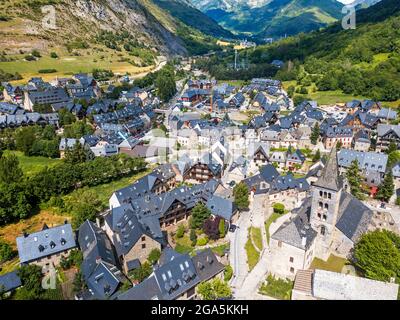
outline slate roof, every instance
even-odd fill
[[[20,262],[22,264],[37,260],[47,256],[53,255],[77,247],[73,230],[71,224],[65,224],[50,228],[24,236],[17,237],[16,241],[17,245]]]
[[[386,108],[381,108],[383,109],[380,109],[377,115],[378,118],[388,120],[395,120],[397,117],[397,112],[394,110]]]
[[[371,171],[376,171],[382,173],[382,174],[386,172],[386,167],[388,159],[388,155],[383,153],[369,152],[364,152],[346,149],[341,149],[338,154],[337,159],[338,157],[338,165],[347,168],[351,166],[352,161],[357,160],[359,165],[360,170]]]
[[[355,141],[359,142],[370,143],[371,141],[368,132],[365,130],[359,130],[355,135],[354,137]]]
[[[105,262],[111,265],[116,265],[116,260],[111,243],[107,236],[103,230],[99,228],[92,222],[87,220],[80,226],[78,234],[78,240],[80,248],[83,254],[84,259],[82,263],[81,268],[84,278],[88,279],[95,269],[98,263],[101,261]]]
[[[342,181],[339,175],[338,166],[338,161],[336,152],[336,147],[333,147],[328,160],[325,166],[322,171],[321,176],[314,184],[314,186],[325,188],[335,191],[339,191],[342,187]]]
[[[276,168],[273,165],[269,164],[264,166],[260,168],[260,174],[264,181],[270,183],[279,177],[280,175]]]
[[[44,91],[33,91],[29,92],[29,98],[33,104],[50,104],[62,102],[70,101],[70,99],[66,92],[63,88],[49,88],[51,89],[47,89]]]
[[[89,277],[85,279],[90,292],[93,296],[90,298],[94,299],[98,299],[102,300],[111,299],[111,300],[116,298],[116,294],[119,287],[124,281],[128,281],[119,269],[115,266],[109,264],[105,262],[99,262],[96,266],[93,272]]]
[[[296,149],[294,152],[290,153],[288,153],[287,157],[287,161],[298,162],[303,164],[306,159],[306,158],[303,154],[299,149]]]
[[[318,233],[307,223],[301,222],[300,218],[297,217],[292,220],[283,224],[271,237],[272,239],[276,240],[281,241],[295,247],[299,248],[303,250],[308,250],[312,244]]]
[[[207,207],[211,212],[214,216],[218,216],[229,222],[231,221],[233,215],[236,211],[236,207],[234,203],[231,201],[223,198],[216,195],[212,195],[208,200],[206,204]]]
[[[299,191],[305,191],[309,190],[310,186],[305,178],[297,178],[297,179],[291,174],[289,174],[285,176],[280,176],[276,179],[270,183],[270,193],[272,194],[291,189],[296,189]]]
[[[19,276],[17,275],[17,271],[13,271],[0,276],[0,292],[2,292],[6,293],[22,286],[21,280]]]
[[[394,125],[378,124],[377,129],[377,131],[378,137],[382,137],[386,135],[390,132],[393,132],[399,139],[400,137],[400,125]]]
[[[4,102],[0,102],[0,113],[4,113],[12,115],[16,114],[18,112],[16,111],[20,109],[21,108],[17,105],[13,104]]]
[[[395,164],[392,169],[393,176],[396,178],[400,178],[400,162],[399,162]]]
[[[176,175],[172,168],[171,164],[166,164],[158,167],[151,173],[139,179],[129,186],[118,190],[113,193],[117,198],[121,204],[130,202],[137,198],[143,197],[152,191],[155,181],[159,180],[163,182],[167,181]]]
[[[156,266],[151,276],[138,285],[119,295],[118,300],[173,300],[200,283],[201,279],[196,270],[191,257],[186,254],[169,254],[170,259],[163,259],[162,264]]]
[[[343,127],[339,126],[337,127],[328,127],[325,134],[327,138],[338,138],[349,137],[349,138],[353,137],[353,128],[351,127]]]
[[[138,216],[130,208],[124,212],[122,216],[117,223],[113,225],[114,229],[114,238],[113,242],[115,246],[118,256],[126,255],[131,249],[139,240],[144,234],[154,239],[156,238],[151,232],[149,228],[140,221]]]
[[[224,271],[225,267],[222,263],[220,263],[215,255],[210,248],[209,248],[197,253],[192,259],[196,270],[196,273],[200,276],[200,281],[207,281],[211,279],[220,273]]]
[[[338,218],[336,226],[345,236],[354,242],[356,242],[362,234],[366,232],[371,221],[373,216],[373,212],[365,205],[361,201],[357,199],[347,192],[342,192],[340,200]]]

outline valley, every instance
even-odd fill
[[[400,294],[400,1],[396,0],[355,0],[357,28],[345,30],[341,24],[343,1],[323,0],[0,0],[0,300],[33,300],[38,304],[46,300],[117,301],[149,300],[157,303],[150,313],[183,317],[194,310],[173,306],[165,307],[159,301],[193,300],[211,310],[221,311],[212,301],[263,300],[268,307],[269,300],[377,300],[399,300]],[[142,305],[135,315],[147,312]]]

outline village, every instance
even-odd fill
[[[218,81],[184,61],[177,68],[184,70],[185,76],[176,81],[176,92],[169,101],[162,101],[153,86],[116,90],[117,84],[100,83],[90,74],[80,74],[47,82],[40,78],[31,78],[24,86],[3,82],[0,106],[0,130],[13,130],[28,126],[53,127],[59,139],[58,150],[60,160],[84,152],[90,162],[97,158],[112,158],[119,155],[142,160],[149,172],[124,188],[113,190],[106,209],[74,228],[69,220],[60,225],[44,225],[42,230],[22,234],[15,239],[20,266],[37,265],[48,274],[61,266],[75,265],[82,283],[71,298],[78,300],[219,300],[223,299],[252,300],[287,299],[297,300],[342,299],[397,300],[400,286],[393,281],[379,281],[366,278],[353,266],[354,249],[364,234],[384,229],[400,236],[400,127],[397,112],[377,101],[367,100],[325,105],[307,100],[295,105],[279,80],[259,78],[244,82]],[[23,285],[17,269],[0,275],[0,293],[11,297]],[[66,112],[93,129],[81,136],[64,137]],[[79,264],[74,260],[77,255],[81,256]]]

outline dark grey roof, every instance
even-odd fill
[[[80,226],[78,236],[78,240],[80,248],[83,254],[84,259],[82,263],[81,268],[84,278],[88,279],[95,269],[99,263],[103,261],[107,263],[112,265],[116,265],[116,261],[112,245],[110,241],[104,231],[96,226],[94,223],[87,220]]]
[[[212,196],[212,197],[208,199],[206,206],[209,208],[213,215],[218,216],[226,220],[227,221],[231,221],[232,217],[236,210],[236,208],[233,202],[231,201],[215,195]]]
[[[22,285],[20,277],[17,275],[17,271],[13,271],[0,276],[0,292],[5,292],[5,293],[15,289],[21,286]]]
[[[260,170],[260,174],[264,180],[265,181],[269,183],[270,183],[279,177],[280,175],[276,168],[273,165],[269,164],[265,166],[263,166]]]
[[[47,256],[53,255],[76,247],[75,235],[70,224],[64,224],[51,228],[50,228],[24,236],[21,236],[16,239],[19,257],[21,264],[37,260]]]
[[[114,227],[114,243],[118,256],[126,255],[142,236],[145,235],[149,236],[151,238],[155,238],[151,233],[149,227],[140,222],[138,217],[132,210],[128,209],[124,213]]]
[[[339,175],[338,167],[338,163],[336,151],[336,147],[334,147],[331,152],[327,163],[322,171],[321,176],[313,185],[323,188],[325,188],[336,191],[340,190],[342,187],[342,183],[341,179]]]
[[[109,299],[114,299],[113,295],[117,292],[117,290],[122,283],[127,280],[120,270],[116,267],[105,262],[100,262],[96,267],[91,275],[86,279],[85,279],[89,289],[93,296],[92,299],[102,299],[100,300]]]
[[[359,200],[354,197],[350,194],[346,192],[343,192],[340,199],[338,218],[336,226],[345,236],[354,242],[356,242],[361,235],[366,232],[373,216],[373,212]]]
[[[288,244],[294,246],[303,250],[308,250],[312,244],[314,240],[318,233],[306,222],[302,222],[299,216],[290,221],[282,225],[271,237],[271,238]]]
[[[370,171],[374,171],[382,173],[382,174],[386,172],[386,168],[388,159],[388,155],[383,153],[369,152],[363,152],[347,149],[341,149],[337,155],[338,159],[338,164],[343,167],[349,168],[354,160],[357,160],[359,165],[360,170]]]
[[[218,274],[224,271],[225,266],[219,262],[216,256],[209,247],[208,248],[198,253],[192,258],[196,271],[200,278],[200,281],[207,281],[214,277]]]

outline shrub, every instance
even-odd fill
[[[178,227],[176,234],[177,239],[178,238],[182,238],[183,237],[185,232],[185,228],[183,224],[180,224]]]
[[[190,235],[191,245],[194,246],[195,246],[197,242],[197,238],[196,231],[193,229],[190,230]]]
[[[45,74],[54,73],[58,71],[55,69],[42,69],[38,71],[38,73]]]
[[[54,59],[57,59],[58,57],[57,53],[53,52],[51,52],[50,57]]]
[[[273,209],[274,213],[281,214],[281,215],[284,214],[285,210],[285,206],[283,204],[279,203],[275,203],[273,206]]]
[[[231,277],[232,279],[233,273],[233,268],[229,265],[228,264],[225,268],[224,273],[224,280],[226,281],[230,281]]]
[[[153,265],[157,263],[160,258],[161,254],[161,251],[158,249],[153,249],[150,253],[148,257],[148,261]]]
[[[13,258],[15,254],[15,252],[14,252],[9,244],[0,240],[0,263],[7,261]]]
[[[208,237],[201,237],[203,238],[199,238],[197,241],[197,246],[203,246],[207,245],[209,241]]]

